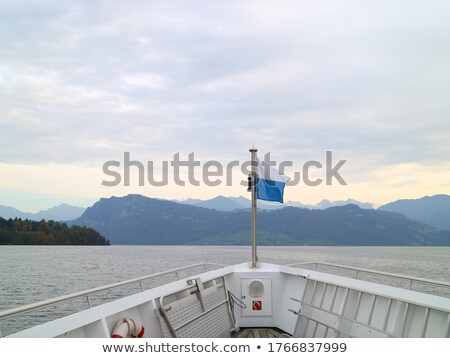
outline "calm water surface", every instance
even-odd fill
[[[0,246],[0,311],[6,309],[82,290],[137,277],[199,262],[212,262],[224,264],[234,264],[251,261],[251,247],[185,246],[107,246],[103,247],[81,246]],[[450,247],[258,247],[259,260],[263,262],[287,264],[316,261],[335,263],[443,281],[450,281]],[[34,321],[39,320],[51,314],[60,315],[69,313],[78,305],[86,305],[85,301],[64,306],[60,312],[46,311],[34,314]],[[17,330],[26,325],[18,318],[1,323],[4,336],[10,330]],[[148,284],[148,288],[171,280],[175,277],[165,277]]]

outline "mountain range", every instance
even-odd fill
[[[25,212],[18,210],[13,207],[0,205],[0,217],[7,219],[19,218],[37,221],[43,220],[66,221],[74,220],[80,217],[86,209],[81,207],[73,206],[64,203],[54,207],[34,213]],[[214,198],[205,200],[195,199],[188,199],[180,201],[174,200],[176,202],[183,204],[192,205],[200,207],[222,211],[231,211],[251,208],[251,201],[243,196],[237,197],[230,197],[218,196]],[[340,206],[348,204],[354,204],[364,208],[372,208],[371,203],[363,203],[352,199],[342,201],[333,201],[323,200],[316,205],[309,205],[291,201],[284,204],[265,202],[258,202],[258,208],[261,210],[271,210],[280,209],[286,206],[290,206],[314,209],[323,209],[334,206]]]
[[[189,199],[175,202],[182,204],[192,205],[205,208],[223,211],[229,211],[245,209],[251,209],[251,200],[248,199],[242,196],[238,197],[230,197],[218,196],[209,200]],[[348,199],[344,201],[330,201],[325,199],[315,205],[304,204],[299,202],[289,201],[283,204],[275,202],[270,202],[258,201],[258,209],[265,210],[272,210],[281,209],[284,207],[288,206],[311,209],[325,209],[336,206],[342,206],[350,204],[353,204],[365,209],[372,209],[373,207],[371,203],[357,201],[352,199]]]
[[[386,211],[400,213],[411,219],[420,221],[441,230],[450,230],[450,195],[438,194],[440,195],[428,196],[418,199],[404,199],[389,203],[379,207],[377,211]],[[6,219],[13,218],[19,218],[39,221],[41,220],[68,221],[74,220],[80,217],[86,209],[81,207],[62,204],[46,210],[42,210],[37,213],[22,212],[12,207],[0,205],[0,216]],[[209,200],[191,199],[174,202],[181,204],[226,212],[230,212],[238,210],[248,210],[251,206],[251,201],[243,196],[237,197],[230,197],[218,196]],[[325,210],[333,207],[344,206],[350,204],[356,205],[362,209],[373,209],[372,204],[358,201],[351,199],[340,201],[335,201],[323,200],[315,205],[303,204],[299,202],[289,201],[283,204],[262,201],[258,201],[258,207],[259,211],[272,211],[282,209],[288,207],[293,207],[314,210]]]
[[[400,213],[412,219],[421,221],[442,230],[450,230],[450,196],[441,194],[440,195],[426,196],[420,199],[404,199],[389,203],[378,208],[380,210]]]
[[[200,244],[231,245],[249,244],[250,233],[251,211],[246,209],[229,211],[213,210],[197,206],[150,198],[139,195],[128,195],[124,197],[114,197],[101,199],[85,211],[82,216],[70,223],[93,228],[106,237],[112,244],[167,245]],[[408,218],[402,214],[379,210],[361,208],[355,205],[350,204],[321,210],[314,210],[289,206],[278,210],[263,210],[258,213],[258,242],[262,245],[366,245],[374,246],[383,245],[391,246],[414,245],[450,245],[450,231],[441,231],[427,224]]]
[[[11,218],[12,219],[16,218],[27,219],[36,221],[45,220],[64,221],[73,220],[80,217],[86,209],[81,207],[74,206],[66,204],[63,204],[50,208],[46,210],[42,210],[36,213],[23,212],[16,209],[12,207],[0,205],[0,217],[7,219]]]

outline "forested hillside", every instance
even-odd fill
[[[43,220],[39,221],[35,221],[18,219],[12,219],[6,220],[0,217],[0,245],[110,245],[108,241],[94,229],[75,225],[70,227],[66,224],[51,220],[47,221]]]

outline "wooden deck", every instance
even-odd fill
[[[289,336],[285,333],[283,333],[270,328],[248,328],[244,329],[240,332],[239,333],[236,338],[286,338]]]

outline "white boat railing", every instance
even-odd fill
[[[374,276],[403,280],[406,284],[404,288],[411,290],[415,290],[413,286],[418,284],[422,285],[438,287],[448,290],[450,290],[450,283],[441,281],[420,278],[406,275],[390,273],[379,271],[343,265],[321,262],[305,262],[303,263],[297,263],[288,266],[295,267],[306,266],[313,267],[313,271],[314,270],[319,272],[321,267],[325,267],[331,269],[342,269],[350,272],[349,277],[362,280],[367,280],[368,277],[361,278],[361,274],[366,274]],[[339,272],[332,271],[333,274],[339,275]],[[389,283],[382,282],[384,283],[389,285]]]
[[[204,271],[207,271],[206,267],[211,266],[219,268],[226,266],[221,264],[202,262],[165,271],[136,278],[115,283],[81,291],[34,303],[6,310],[0,312],[0,321],[10,317],[29,312],[67,301],[85,297],[90,309],[92,305],[90,297],[94,294],[110,290],[135,283],[139,283],[140,290],[144,292],[143,282],[149,280],[170,274],[175,274],[178,280],[179,278],[179,273],[191,269],[203,267]]]

